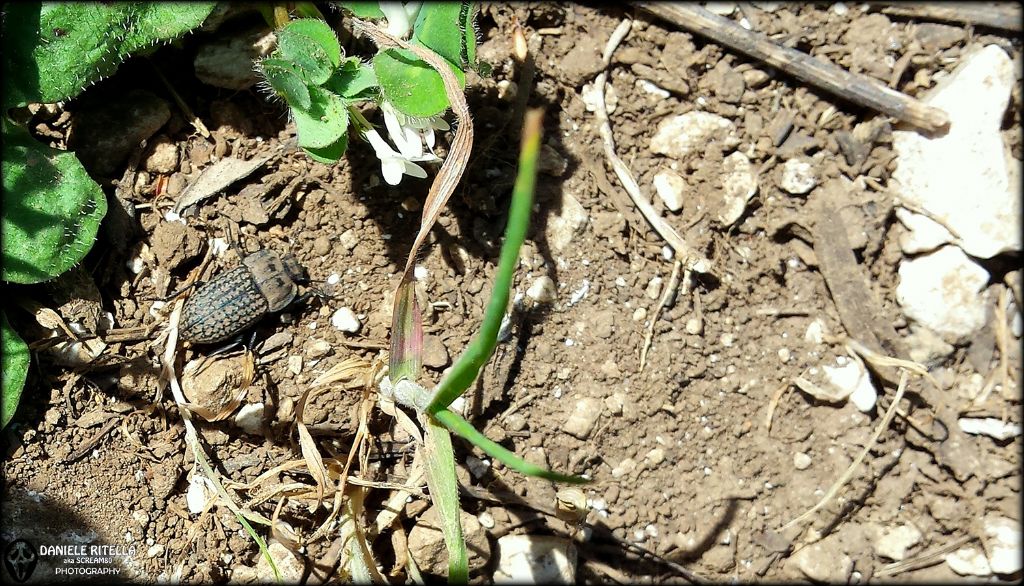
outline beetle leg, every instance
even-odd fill
[[[211,352],[207,355],[210,357],[225,353],[229,351],[237,346],[241,345],[243,341],[243,337],[240,333],[233,338],[226,345],[222,346]]]

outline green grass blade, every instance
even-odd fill
[[[555,481],[576,484],[584,484],[591,481],[583,477],[558,473],[527,462],[512,452],[493,441],[474,428],[470,423],[456,413],[447,409],[441,409],[432,415],[437,421],[456,434],[477,446],[487,454],[514,470],[527,475]]]
[[[438,386],[434,397],[426,410],[432,414],[447,406],[465,391],[476,378],[481,368],[489,359],[497,344],[497,335],[507,306],[513,275],[518,262],[519,252],[526,236],[531,211],[537,171],[537,163],[541,137],[541,115],[538,110],[533,122],[527,122],[524,126],[518,173],[514,187],[505,236],[491,298],[486,309],[480,331]]]
[[[431,499],[437,510],[445,543],[449,556],[449,571],[448,582],[452,584],[464,584],[468,582],[468,557],[461,526],[459,498],[451,439],[447,429],[428,416],[426,420],[425,450],[426,464],[426,477]]]

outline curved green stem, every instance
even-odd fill
[[[455,412],[443,408],[431,414],[433,418],[452,432],[477,446],[487,454],[514,470],[527,475],[543,478],[554,481],[576,484],[589,484],[590,480],[579,476],[562,474],[548,470],[540,466],[527,462],[512,452],[490,439],[473,427],[470,423]]]

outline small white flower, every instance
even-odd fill
[[[374,149],[377,158],[381,161],[382,169],[382,174],[386,182],[391,185],[398,185],[403,175],[421,178],[427,178],[426,171],[414,162],[431,162],[441,160],[433,154],[414,156],[408,156],[393,149],[379,134],[374,128],[364,133],[364,135]]]
[[[384,14],[387,21],[386,33],[399,38],[407,38],[417,18],[423,2],[411,2],[405,3],[397,2],[379,2],[380,9]]]
[[[446,131],[450,129],[449,125],[440,115],[424,118],[416,118],[408,116],[400,112],[386,100],[381,106],[385,121],[385,125],[392,140],[403,154],[410,156],[419,156],[423,154],[423,144],[425,143],[428,150],[432,152],[435,142],[434,130]]]

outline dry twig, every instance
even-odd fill
[[[802,52],[779,45],[761,34],[747,30],[730,20],[712,13],[696,5],[678,2],[655,3],[651,2],[638,2],[639,7],[662,19],[711,39],[718,43],[741,52],[788,73],[800,80],[855,104],[875,110],[927,131],[934,132],[948,126],[949,118],[944,111],[888,87],[884,84],[869,77],[852,73]]]
[[[643,196],[637,183],[628,167],[616,154],[614,140],[605,102],[605,86],[607,79],[607,68],[610,64],[612,54],[630,30],[632,20],[624,19],[611,35],[604,49],[602,57],[605,68],[596,78],[594,84],[594,99],[595,113],[606,156],[615,173],[632,200],[645,218],[674,251],[676,259],[683,262],[688,269],[701,273],[708,273],[712,271],[711,262],[691,249],[679,233],[659,215],[648,199]]]
[[[902,398],[907,386],[907,374],[904,370],[895,396],[884,416],[876,428],[873,434],[858,456],[836,482],[830,488],[817,504],[807,511],[784,525],[779,531],[782,532],[806,520],[832,500],[852,477],[871,449],[875,444],[883,431],[887,428],[895,415],[897,405]]]

